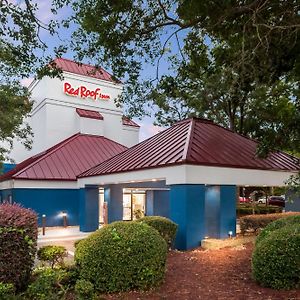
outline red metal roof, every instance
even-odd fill
[[[123,116],[122,119],[122,121],[123,125],[135,127],[139,127],[137,128],[141,127],[136,123],[127,117]]]
[[[44,180],[76,180],[76,176],[96,165],[127,149],[126,147],[102,136],[88,135],[78,133],[43,152],[24,161],[19,164],[13,169],[0,177],[0,181],[11,179]]]
[[[81,117],[95,119],[99,120],[103,120],[104,119],[102,115],[99,112],[95,111],[82,109],[76,108],[76,110],[77,114]]]
[[[204,165],[211,166],[252,169],[277,170],[292,171],[300,169],[299,160],[292,156],[280,151],[271,153],[264,159],[256,157],[257,142],[215,124],[211,121],[201,119],[193,118],[176,123],[171,127],[142,142],[83,173],[78,177],[94,176],[152,168],[180,164]]]
[[[101,68],[97,68],[94,66],[88,64],[78,63],[75,62],[71,60],[63,58],[55,58],[54,62],[58,68],[62,69],[64,71],[94,78],[112,82],[115,83],[120,83],[120,81],[116,80],[113,79],[112,75],[103,69]]]

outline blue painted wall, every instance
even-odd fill
[[[10,190],[1,190],[2,198],[3,200],[11,193],[13,202],[16,202],[27,208],[31,208],[38,213],[39,221],[39,226],[41,226],[41,217],[44,213],[46,216],[46,226],[63,226],[63,219],[60,213],[63,211],[67,213],[67,222],[69,226],[79,225],[79,190],[75,189],[30,189],[18,188]]]
[[[105,187],[104,190],[104,198],[107,203],[108,213],[108,223],[112,223],[111,222],[123,220],[123,187],[120,185],[110,185],[112,186]]]
[[[13,189],[6,189],[4,190],[0,190],[0,200],[1,202],[8,201],[10,196],[11,198],[13,193],[12,190]]]
[[[205,211],[205,228],[206,236],[214,238],[227,238],[229,231],[232,231],[232,235],[235,236],[236,232],[236,186],[206,186]]]
[[[163,216],[169,218],[170,214],[170,191],[156,190],[153,191],[154,195],[154,212],[153,210],[154,215]]]
[[[87,232],[91,232],[97,230],[99,227],[99,190],[97,186],[93,187],[80,188],[79,195],[80,201],[79,199],[80,207],[79,213],[80,225],[80,231]]]
[[[146,215],[149,216],[153,215],[158,216],[163,216],[169,218],[170,214],[170,191],[166,190],[149,190],[147,191],[146,192]]]
[[[231,230],[234,237],[236,234],[236,204],[237,190],[236,186],[230,185],[226,186],[221,186],[220,189],[220,238],[224,238],[228,237],[229,230],[230,232]]]
[[[183,250],[194,248],[200,246],[201,241],[205,235],[205,185],[182,184],[184,185],[172,185],[170,193],[170,219],[178,224],[178,230],[175,242],[175,248]]]
[[[220,187],[218,186],[206,186],[205,205],[205,236],[212,238],[219,238],[220,236]]]

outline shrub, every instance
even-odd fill
[[[263,286],[270,287],[276,289],[291,289],[300,287],[300,228],[299,224],[285,226],[272,232],[258,243],[255,248],[252,257],[252,271],[254,279]]]
[[[250,204],[239,204],[237,207],[237,215],[239,216],[252,215],[254,209],[254,214],[264,214],[277,213],[281,213],[283,208],[282,207],[266,205],[257,205],[253,206]]]
[[[5,300],[12,299],[14,295],[15,291],[14,285],[10,283],[4,283],[0,282],[0,300]]]
[[[159,284],[164,278],[167,250],[167,246],[164,240],[155,229],[144,223],[136,222],[115,222],[98,230],[82,241],[78,244],[75,253],[75,260],[80,269],[80,274],[83,279],[88,280],[94,284],[95,289],[101,292],[112,292],[123,291],[133,289],[146,289]]]
[[[156,229],[165,240],[169,246],[171,246],[176,236],[177,229],[178,225],[167,218],[159,216],[146,216],[136,221],[139,222],[143,222]]]
[[[6,283],[13,283],[17,290],[21,289],[27,285],[34,262],[36,252],[37,234],[37,215],[32,210],[26,209],[16,204],[9,204],[5,203],[0,205],[0,282]]]
[[[276,230],[285,227],[283,226],[287,226],[297,224],[300,226],[300,215],[294,215],[286,217],[285,217],[272,222],[263,229],[258,236],[256,240],[256,244],[258,243],[265,238],[269,236],[269,234]]]
[[[75,291],[78,296],[79,299],[82,300],[89,300],[93,298],[94,292],[94,288],[93,284],[89,281],[82,279],[81,279],[77,281],[75,287]]]
[[[66,248],[62,246],[49,245],[39,248],[37,254],[39,260],[48,263],[51,268],[54,268],[55,265],[62,266],[64,262],[64,258],[67,256],[67,252]]]
[[[64,288],[64,282],[68,280],[68,274],[65,270],[61,269],[43,268],[45,269],[40,269],[35,272],[35,281],[29,285],[25,295],[30,299],[37,300],[61,299],[66,293],[68,288]]]
[[[269,224],[272,222],[284,217],[296,215],[300,215],[300,213],[294,212],[296,213],[281,213],[277,214],[259,215],[253,215],[245,216],[240,218],[240,229],[242,234],[246,233],[246,231],[251,231],[258,232],[258,230],[264,228]]]

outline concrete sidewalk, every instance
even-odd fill
[[[72,226],[64,228],[62,227],[47,227],[45,231],[45,235],[42,235],[42,228],[39,228],[38,233],[38,240],[37,242],[39,247],[47,245],[60,245],[66,247],[67,251],[72,254],[74,251],[74,245],[75,241],[82,239],[83,239],[89,235],[91,233],[82,232],[80,231],[78,226],[70,227]]]

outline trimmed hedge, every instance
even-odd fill
[[[263,215],[253,215],[245,216],[240,218],[240,229],[242,234],[246,233],[247,231],[251,231],[257,233],[259,229],[262,229],[272,222],[285,217],[297,215],[300,215],[300,212],[289,212],[287,213],[282,213]]]
[[[282,207],[274,206],[256,205],[253,207],[251,205],[247,204],[241,204],[237,206],[237,215],[239,216],[252,215],[253,213],[253,209],[255,214],[264,214],[277,213],[281,213],[283,209]]]
[[[0,205],[0,282],[14,284],[17,290],[24,288],[28,282],[34,262],[36,252],[37,236],[37,215],[32,210],[24,208],[17,204],[10,204],[6,203]]]
[[[161,283],[164,277],[167,251],[167,245],[165,241],[155,229],[144,223],[138,222],[114,222],[98,230],[77,244],[75,252],[75,261],[79,268],[81,278],[90,281],[98,292],[116,292],[134,289],[148,289]]]
[[[256,239],[256,244],[257,244],[262,240],[269,236],[273,231],[283,228],[285,226],[294,225],[298,224],[299,227],[300,225],[300,213],[299,215],[295,215],[282,218],[270,223],[270,224],[265,227],[260,233]]]
[[[272,231],[256,245],[255,249],[252,256],[252,273],[255,280],[263,286],[278,289],[285,289],[300,288],[300,226],[297,224],[284,226],[283,228]]]
[[[175,239],[177,231],[178,225],[169,219],[164,217],[158,216],[147,216],[140,219],[136,220],[136,222],[143,222],[156,229],[164,239],[168,245],[170,247],[173,243]]]

